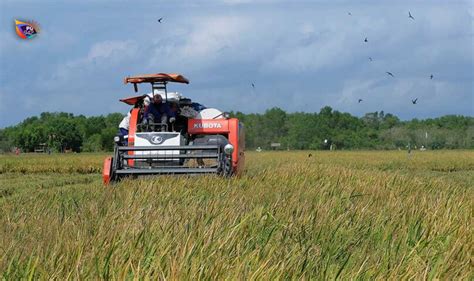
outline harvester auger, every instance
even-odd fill
[[[242,171],[245,157],[244,150],[244,126],[237,118],[230,118],[228,113],[212,108],[195,107],[196,103],[176,93],[168,93],[166,85],[170,82],[189,84],[186,78],[178,74],[171,74],[159,73],[155,74],[140,75],[125,78],[125,84],[132,83],[136,92],[138,92],[138,84],[145,83],[150,83],[152,88],[152,94],[135,96],[119,100],[131,106],[128,135],[117,135],[114,139],[115,143],[114,154],[104,160],[103,173],[103,180],[104,184],[117,181],[126,176],[177,174],[216,174],[228,177],[237,174]],[[168,103],[176,111],[176,117],[173,123],[151,123],[143,116],[146,108],[146,99],[158,94],[162,96],[163,102]]]

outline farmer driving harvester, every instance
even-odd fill
[[[178,93],[167,92],[167,84],[171,82],[188,84],[189,80],[178,74],[157,73],[133,76],[125,78],[124,82],[133,84],[135,92],[138,93],[138,85],[144,83],[150,83],[152,88],[153,102],[146,106],[146,95],[138,95],[119,100],[133,107],[129,118],[125,117],[119,126],[122,133],[114,137],[115,146],[113,155],[104,159],[103,179],[106,184],[117,181],[126,176],[157,175],[164,174],[206,174],[213,173],[223,176],[231,176],[242,171],[245,157],[244,152],[245,137],[243,124],[236,118],[231,118],[229,114],[214,108],[206,108],[202,105],[182,96]]]
[[[160,94],[155,94],[153,97],[153,102],[149,104],[145,111],[143,122],[146,124],[155,123],[168,124],[168,117],[170,123],[174,123],[176,119],[176,113],[172,111],[168,103],[164,103]],[[163,131],[163,126],[160,126],[160,131]]]

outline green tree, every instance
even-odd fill
[[[99,134],[95,134],[91,136],[84,142],[82,149],[82,151],[87,152],[96,152],[103,151],[102,138],[103,137]]]

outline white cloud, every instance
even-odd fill
[[[101,75],[95,75],[99,72],[106,70],[110,71],[110,67],[133,58],[137,52],[138,48],[137,44],[129,40],[126,41],[110,40],[94,43],[90,48],[86,56],[81,58],[73,59],[67,62],[60,64],[57,69],[50,78],[52,79],[41,84],[48,85],[53,87],[61,80],[68,82],[72,82],[72,80],[80,74],[88,73],[93,76],[99,77]]]
[[[147,51],[151,54],[148,58],[148,68],[151,69],[158,65],[166,69],[185,68],[187,72],[208,67],[225,60],[232,60],[234,57],[226,57],[225,51],[231,49],[235,51],[239,50],[239,46],[243,44],[248,44],[245,40],[245,34],[251,31],[253,21],[244,16],[218,16],[212,15],[204,17],[196,17],[192,19],[192,24],[186,25],[187,29],[181,29],[175,34],[170,34],[166,32],[161,36],[167,39],[156,39]]]
[[[66,66],[70,68],[90,67],[93,65],[98,63],[102,63],[110,65],[119,62],[123,61],[135,56],[138,49],[138,45],[130,40],[125,41],[113,40],[108,40],[106,41],[98,42],[91,46],[89,52],[85,57],[77,59],[72,60],[66,63]]]
[[[111,59],[120,60],[134,55],[137,49],[137,44],[131,41],[103,41],[93,45],[88,53],[86,61],[90,62],[97,59]]]
[[[246,21],[244,18],[238,17],[215,17],[208,19],[198,19],[199,23],[195,27],[191,34],[188,36],[186,44],[182,46],[180,52],[183,55],[190,59],[198,59],[202,58],[206,59],[223,47],[229,45],[233,45],[239,41],[239,35],[249,30],[250,25]]]
[[[97,110],[105,105],[104,100],[108,100],[107,95],[115,90],[122,85],[121,80],[124,77],[118,75],[117,70],[121,68],[134,58],[138,50],[138,45],[130,40],[106,40],[100,42],[94,43],[84,57],[74,58],[60,64],[56,68],[51,74],[45,73],[38,77],[32,88],[41,95],[37,94],[25,100],[25,102],[21,105],[29,111],[33,110],[48,111],[59,111],[88,112],[92,109]]]

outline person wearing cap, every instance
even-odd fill
[[[144,96],[143,103],[145,107],[148,107],[150,103],[152,103],[154,95],[154,94],[150,92],[150,93],[145,94]],[[157,93],[158,95],[160,94],[158,93]]]
[[[166,93],[162,91],[153,91],[155,92],[151,92],[144,95],[143,103],[146,108],[151,102],[152,104],[153,96],[158,94],[161,95],[163,99],[164,99],[166,95],[167,99],[166,102],[178,102],[182,97],[182,95],[180,93],[176,92],[170,92]]]
[[[170,106],[166,103],[164,103],[160,94],[155,94],[151,103],[147,107],[145,111],[144,117],[144,121],[150,123],[158,123],[167,124],[169,117],[169,122],[173,124],[176,119],[176,113],[171,110]]]

